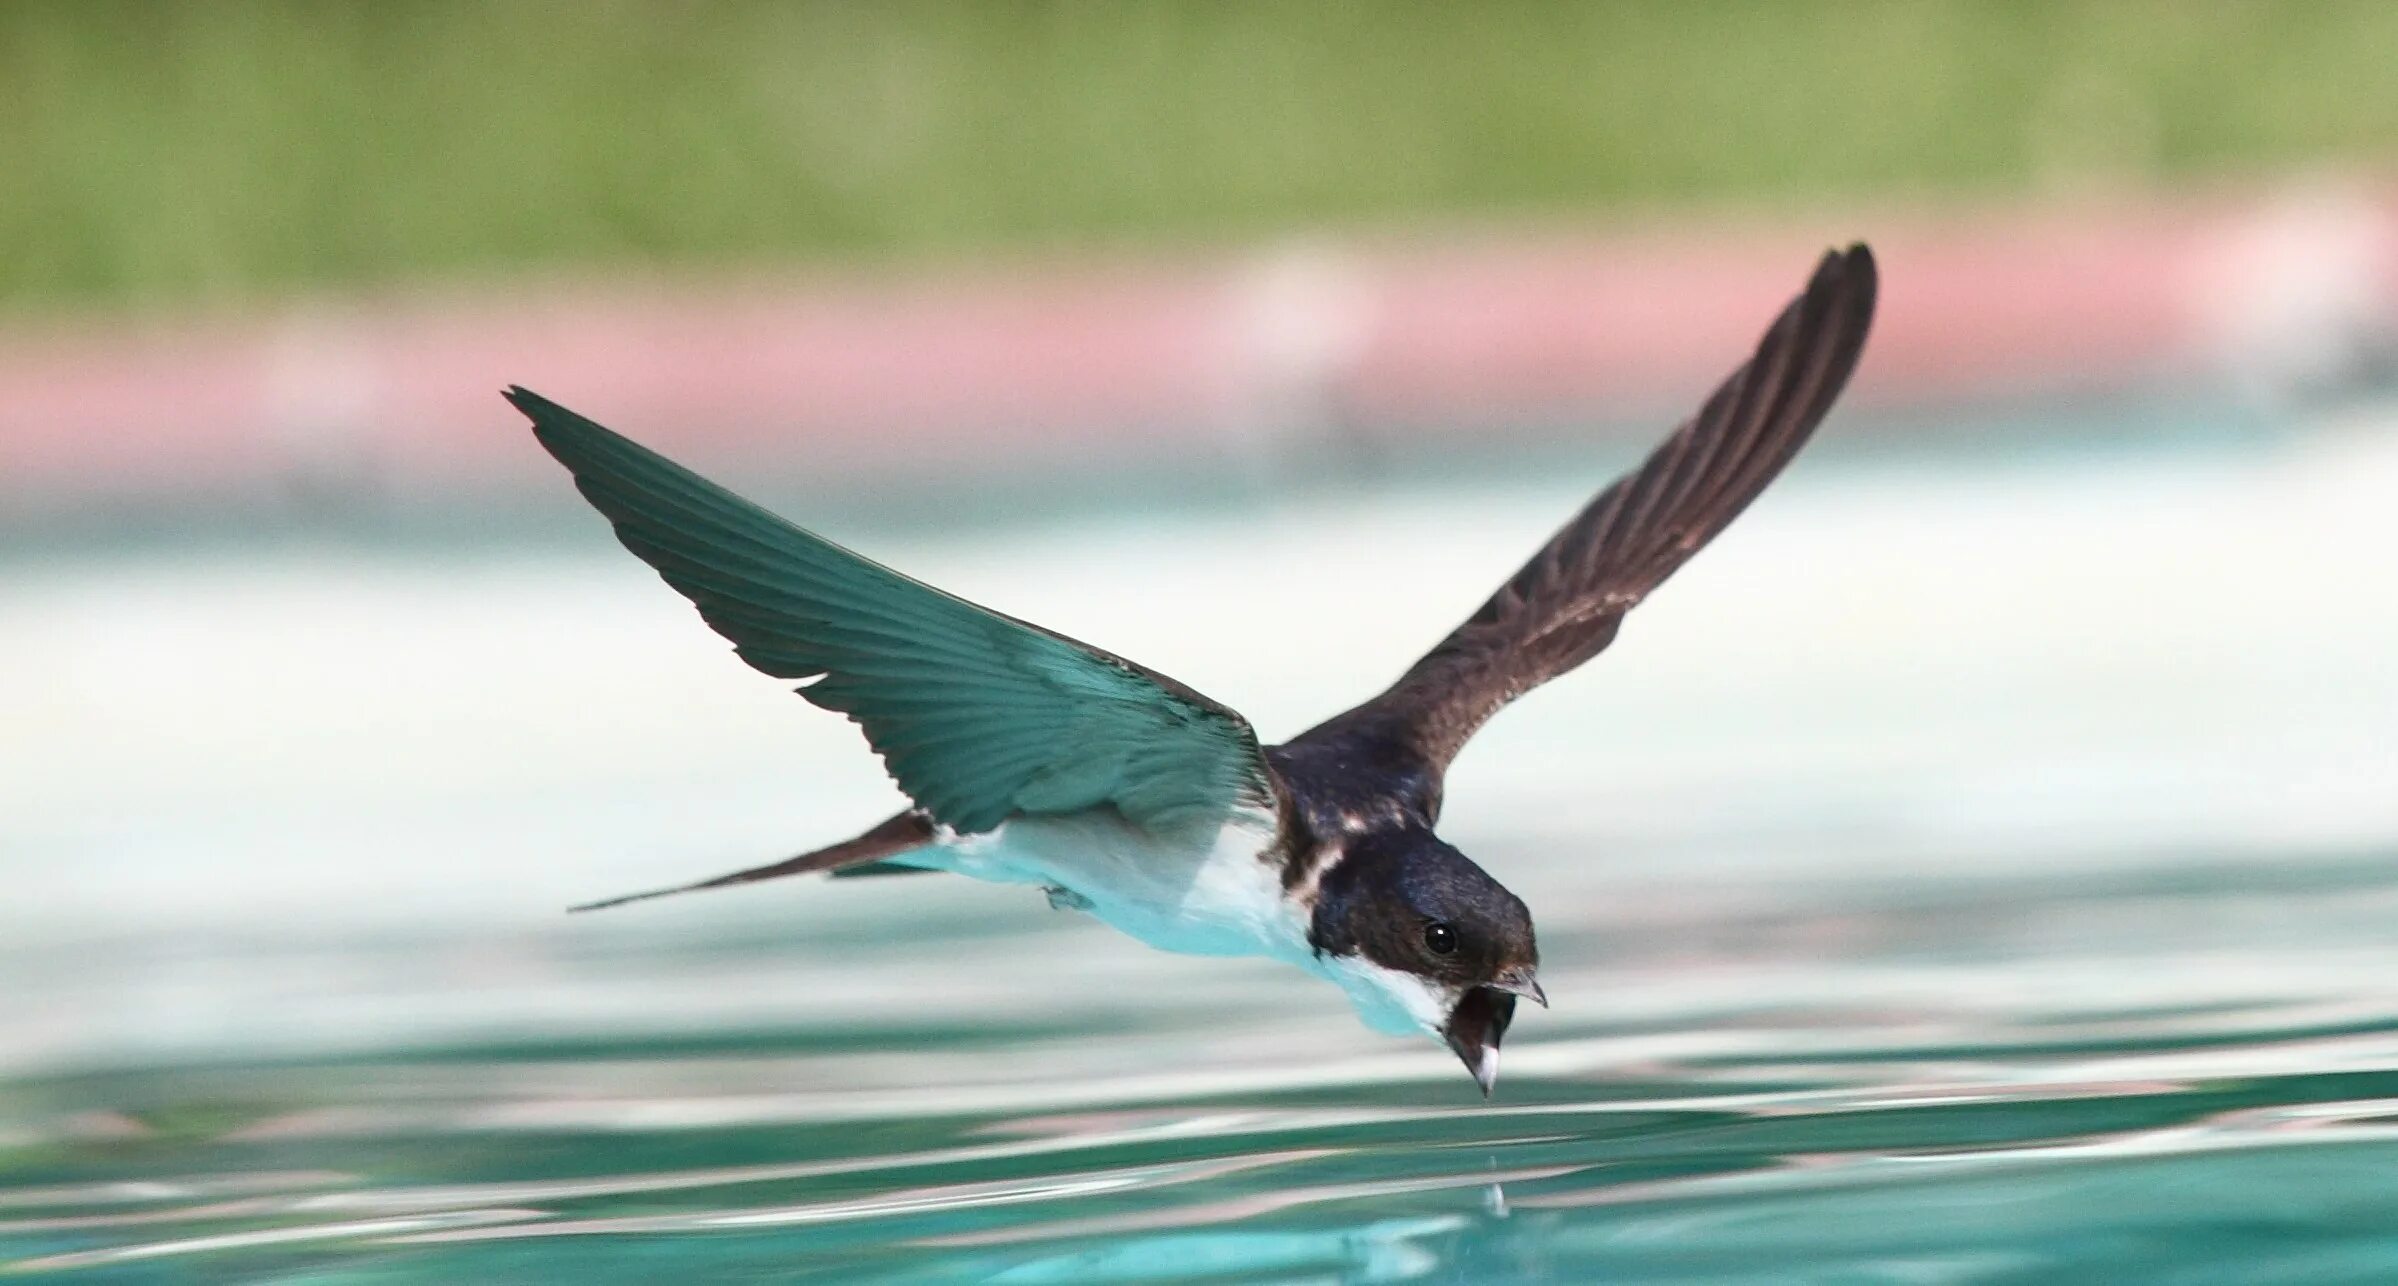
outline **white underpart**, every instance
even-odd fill
[[[1013,819],[992,832],[967,836],[943,835],[939,843],[896,860],[992,882],[1062,888],[1087,901],[1090,915],[1151,947],[1184,954],[1265,957],[1290,963],[1339,984],[1370,1028],[1396,1034],[1441,1032],[1457,992],[1354,957],[1318,956],[1308,943],[1308,925],[1282,887],[1280,863],[1271,852],[1277,832],[1273,816],[1242,810],[1216,829],[1160,838],[1109,814]]]
[[[1120,931],[1159,949],[1189,954],[1289,956],[1293,949],[1305,954],[1305,927],[1281,896],[1279,867],[1265,855],[1276,835],[1272,819],[1263,813],[1239,812],[1218,828],[1160,837],[1134,827],[1114,815],[1100,813],[1013,819],[992,832],[952,839],[907,859],[990,882],[1055,886],[1088,900],[1091,914]]]
[[[1349,996],[1366,1025],[1378,1031],[1401,1034],[1420,1031],[1438,1036],[1443,1032],[1449,1014],[1460,997],[1460,989],[1379,965],[1358,956],[1328,957],[1311,968],[1340,985]]]

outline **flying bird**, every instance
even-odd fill
[[[913,806],[853,838],[766,866],[576,909],[809,873],[939,871],[1046,890],[1052,905],[1080,909],[1156,949],[1282,959],[1340,985],[1368,1027],[1443,1039],[1488,1096],[1518,1000],[1546,1005],[1532,916],[1523,901],[1437,834],[1446,767],[1501,707],[1606,649],[1628,612],[1739,515],[1805,444],[1854,371],[1876,307],[1877,267],[1862,244],[1828,253],[1740,367],[1637,468],[1600,492],[1472,615],[1379,694],[1280,745],[1265,745],[1242,714],[1161,673],[1053,631],[961,599],[854,554],[519,386],[505,393],[626,547],[687,598],[748,664],[855,722]]]

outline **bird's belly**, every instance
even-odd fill
[[[1270,818],[1243,813],[1214,830],[1167,838],[1155,837],[1112,816],[1013,819],[992,833],[962,838],[938,851],[939,864],[960,874],[995,882],[1043,885],[1065,889],[1086,902],[1090,915],[1157,949],[1199,955],[1262,955],[1288,959],[1306,956],[1305,927],[1283,899],[1279,867],[1268,854],[1277,833]]]

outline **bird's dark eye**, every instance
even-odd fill
[[[1458,936],[1453,927],[1446,923],[1436,922],[1426,926],[1424,930],[1424,941],[1427,948],[1435,954],[1446,955],[1454,952],[1458,945]]]

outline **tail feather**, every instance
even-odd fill
[[[897,815],[852,839],[763,866],[738,871],[699,882],[616,897],[572,907],[574,913],[599,910],[677,894],[820,872],[835,872],[880,863],[883,859],[924,846],[936,837],[932,823],[919,813],[908,812]]]
[[[940,873],[937,868],[910,864],[896,860],[882,860],[854,866],[847,866],[828,872],[828,878],[839,880],[932,874]]]

